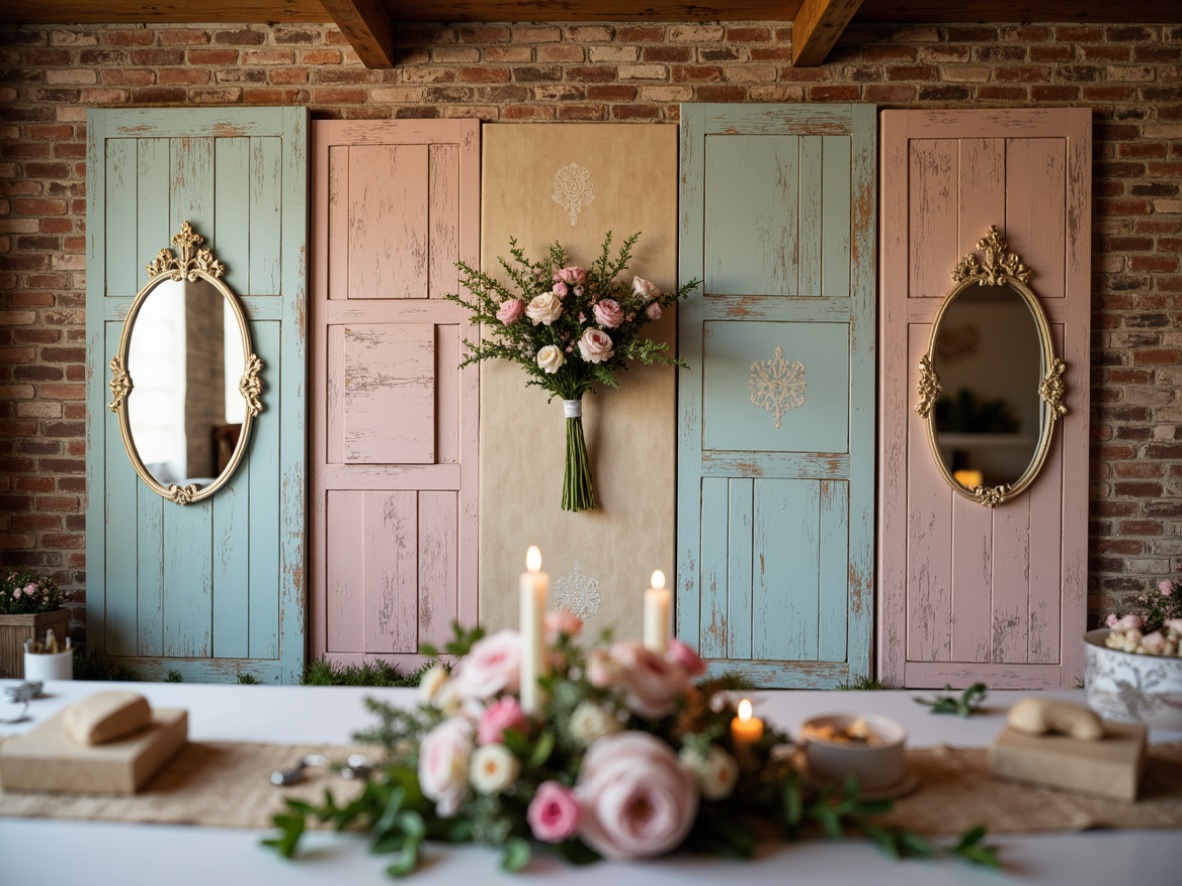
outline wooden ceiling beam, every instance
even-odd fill
[[[379,0],[321,0],[323,5],[366,67],[371,69],[382,68],[393,68],[395,64],[395,48],[394,25],[387,10]]]
[[[797,67],[821,65],[861,5],[862,0],[803,0],[793,22],[792,47],[792,63]]]

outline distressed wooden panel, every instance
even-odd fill
[[[336,121],[313,125],[313,218],[315,241],[312,257],[311,488],[310,627],[312,653],[346,665],[377,657],[411,669],[422,662],[419,642],[445,643],[454,619],[470,626],[476,623],[476,537],[478,374],[474,367],[461,371],[461,339],[477,335],[464,310],[441,298],[456,289],[456,260],[478,263],[479,125],[474,121],[403,121],[383,123]]]
[[[306,218],[306,109],[253,108],[204,110],[118,109],[90,112],[88,119],[88,403],[87,480],[88,634],[96,650],[158,679],[175,669],[187,679],[232,680],[240,670],[265,680],[295,682],[303,672],[303,452],[289,441],[303,439],[303,313]],[[256,420],[246,458],[224,490],[205,502],[180,507],[155,495],[134,475],[119,436],[117,418],[107,411],[109,368],[129,304],[146,280],[144,267],[188,220],[228,269],[226,280],[246,301],[255,351],[264,360],[263,414]],[[264,320],[252,302],[252,291],[276,297]]]
[[[680,314],[681,355],[690,363],[679,389],[678,622],[683,634],[699,634],[714,671],[733,669],[765,685],[826,686],[870,671],[873,600],[874,248],[874,111],[870,107],[686,106],[682,107],[681,275],[705,277],[704,293],[688,300]],[[720,576],[728,580],[725,597],[714,587]],[[729,620],[722,631],[717,623],[720,612]]]
[[[1090,118],[1086,111],[1056,109],[1044,111],[885,112],[882,118],[882,300],[881,453],[880,502],[906,502],[905,520],[896,506],[884,506],[880,516],[879,571],[883,577],[879,661],[880,674],[889,683],[922,687],[984,680],[992,687],[1073,686],[1080,676],[1085,612],[1086,539],[1088,386],[1085,374],[1069,382],[1068,417],[1057,424],[1050,454],[1037,481],[1023,496],[988,511],[945,488],[932,461],[923,422],[914,412],[917,357],[925,351],[931,322],[952,282],[946,275],[994,223],[1033,273],[1030,285],[1049,315],[1058,353],[1070,366],[1088,366],[1090,170]]]

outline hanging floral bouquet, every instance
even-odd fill
[[[892,802],[859,800],[856,781],[829,788],[812,787],[798,775],[791,757],[781,752],[788,736],[769,728],[758,739],[735,727],[736,710],[729,697],[735,681],[720,678],[699,680],[706,667],[690,648],[674,639],[664,655],[633,642],[619,642],[585,652],[572,641],[582,623],[569,612],[547,615],[551,674],[538,680],[548,698],[532,716],[523,710],[520,693],[522,642],[518,632],[507,630],[486,637],[460,632],[448,651],[468,653],[452,672],[438,664],[423,675],[418,707],[407,711],[370,699],[366,704],[381,717],[380,727],[355,739],[384,746],[388,757],[356,799],[339,806],[328,792],[321,806],[291,799],[273,820],[280,833],[264,842],[292,858],[309,820],[373,832],[373,851],[395,855],[386,873],[401,877],[418,867],[423,841],[478,842],[501,848],[503,868],[517,871],[527,864],[535,845],[549,846],[573,863],[660,856],[677,849],[750,858],[761,833],[790,839],[818,830],[834,839],[851,830],[873,839],[892,856],[933,856],[938,848],[920,836],[878,823]],[[973,863],[997,867],[995,850],[983,843],[984,827],[975,827],[945,851]]]
[[[461,366],[496,357],[521,363],[528,375],[527,385],[538,385],[563,400],[566,423],[566,451],[562,509],[579,512],[597,507],[582,424],[582,397],[596,384],[618,389],[617,375],[631,361],[685,365],[667,354],[667,344],[640,337],[642,328],[698,285],[694,280],[672,293],[663,293],[650,281],[634,276],[630,288],[616,279],[627,269],[638,233],[624,240],[614,261],[611,256],[612,233],[605,235],[600,257],[587,268],[569,264],[564,248],[556,242],[543,262],[530,262],[514,239],[509,240],[511,260],[499,258],[500,266],[516,291],[489,275],[460,262],[461,283],[473,298],[450,294],[445,297],[465,307],[484,328],[480,344],[465,341],[470,353]]]

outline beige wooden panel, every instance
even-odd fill
[[[586,620],[589,633],[612,626],[620,638],[640,639],[643,591],[653,570],[661,569],[672,579],[674,568],[675,373],[668,367],[636,367],[623,375],[621,391],[597,392],[584,397],[584,423],[600,509],[573,514],[560,509],[565,437],[561,403],[526,385],[520,366],[486,362],[481,378],[480,619],[490,631],[518,623],[517,583],[528,545],[538,544],[553,585],[572,576],[577,564],[584,577],[598,581],[599,611]],[[530,257],[541,258],[550,243],[561,240],[576,263],[585,265],[596,257],[605,231],[613,231],[617,240],[634,232],[643,232],[626,282],[634,271],[667,291],[677,284],[677,127],[672,125],[488,125],[484,127],[482,249],[483,269],[492,272],[514,236]],[[556,174],[573,163],[589,171],[593,198],[575,211],[554,201]],[[673,311],[648,328],[655,338],[672,341],[676,327]]]

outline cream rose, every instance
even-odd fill
[[[602,738],[592,745],[583,760],[576,790],[584,812],[580,838],[602,855],[611,859],[627,859],[663,855],[679,846],[692,827],[698,808],[698,793],[691,775],[681,766],[677,757],[667,744],[647,733],[629,731]]]
[[[420,748],[418,771],[420,786],[424,796],[435,801],[438,813],[445,816],[455,814],[467,793],[469,787],[468,772],[472,748],[472,725],[465,718],[450,718],[433,729],[423,738]]]
[[[467,655],[458,664],[454,673],[453,682],[460,696],[465,699],[483,699],[491,697],[502,691],[516,694],[520,685],[521,640],[517,632],[507,629],[485,637],[474,644]]]
[[[562,301],[556,294],[549,292],[537,296],[531,300],[525,309],[525,313],[535,326],[540,323],[548,326],[558,319],[562,312]]]
[[[624,313],[621,307],[614,299],[603,299],[594,305],[593,312],[596,319],[602,326],[609,328],[618,328],[624,321]]]
[[[515,781],[520,773],[520,762],[504,745],[495,743],[481,746],[471,755],[470,778],[473,788],[478,792],[487,795],[501,793]]]
[[[554,374],[565,364],[565,357],[561,349],[554,345],[546,345],[539,350],[536,359],[538,366],[545,372],[549,374]]]
[[[739,770],[736,760],[724,750],[716,745],[711,745],[706,755],[692,748],[683,748],[679,756],[682,763],[693,776],[703,797],[709,800],[719,800],[730,796],[738,782]]]
[[[578,704],[571,715],[569,726],[572,738],[582,746],[588,746],[603,737],[619,732],[622,728],[619,720],[599,705],[589,701],[583,701]]]
[[[650,281],[646,279],[638,277],[634,277],[633,286],[634,293],[639,297],[646,299],[658,299],[661,294],[660,290]]]
[[[597,364],[611,359],[614,355],[613,343],[609,335],[602,330],[589,328],[585,330],[578,343],[580,354],[585,361]]]
[[[448,679],[448,672],[442,664],[436,664],[426,671],[420,679],[419,688],[420,699],[426,704],[434,704],[436,700]]]

